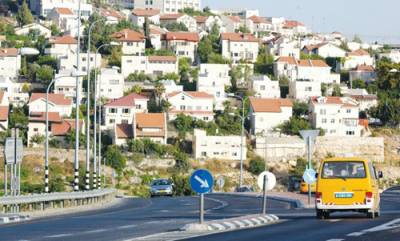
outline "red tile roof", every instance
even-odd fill
[[[5,92],[4,91],[0,91],[0,105],[3,101],[3,99],[5,95]]]
[[[375,70],[373,66],[362,64],[364,65],[358,65],[355,70],[357,71],[364,72],[374,72]]]
[[[64,106],[68,105],[72,105],[72,101],[71,99],[67,99],[64,94],[56,94],[50,93],[48,97],[49,101],[57,105],[64,105]],[[44,102],[46,98],[46,94],[44,93],[32,93],[31,97],[30,98],[29,103],[31,103],[39,99],[43,99]]]
[[[182,93],[191,96],[193,98],[213,98],[213,95],[208,94],[208,93],[196,91],[187,91],[179,92],[181,91],[177,91],[167,94],[167,97],[170,98]]]
[[[254,16],[249,17],[248,19],[252,21],[253,23],[258,24],[264,23],[265,24],[271,23],[271,22],[264,18],[257,16],[254,15]]]
[[[164,14],[160,16],[160,20],[162,21],[175,20],[183,16],[185,14],[177,13],[175,14]]]
[[[145,40],[145,36],[142,33],[134,31],[130,29],[124,29],[119,32],[112,34],[112,39],[113,37],[116,41],[125,42],[141,42]]]
[[[44,112],[32,112],[29,117],[29,121],[36,122],[45,122],[46,118],[46,113]],[[48,114],[48,118],[49,122],[62,122],[62,118],[60,116],[58,112],[49,112]]]
[[[134,137],[133,134],[133,128],[132,124],[117,124],[115,128],[116,133],[116,137],[119,139],[129,139]]]
[[[160,14],[160,10],[156,9],[134,9],[132,12],[133,15],[145,17],[147,16],[148,17],[154,16]]]
[[[122,97],[118,99],[116,99],[105,105],[105,107],[135,107],[135,100],[139,99],[142,100],[148,100],[148,98],[144,96],[135,93],[131,93],[131,94]]]
[[[14,48],[0,48],[0,57],[13,57],[18,56],[18,49]]]
[[[221,39],[223,40],[227,40],[237,42],[257,42],[261,41],[259,39],[254,37],[255,36],[251,34],[235,33],[222,33],[221,35]]]
[[[251,105],[254,112],[274,112],[278,113],[282,112],[282,107],[292,107],[293,105],[292,101],[289,99],[282,99],[262,98],[250,98],[250,105]]]
[[[276,61],[276,62],[280,62],[287,63],[291,65],[296,65],[297,63],[297,61],[295,57],[289,56],[281,56],[283,57],[279,57]]]
[[[49,43],[54,44],[77,44],[77,40],[71,36],[67,35],[63,35],[65,36],[57,37],[53,37],[49,39]]]
[[[232,21],[237,23],[241,22],[241,18],[238,16],[228,16],[228,18]]]
[[[55,11],[60,14],[65,15],[73,15],[73,13],[71,9],[67,8],[55,8]]]
[[[148,56],[148,60],[151,61],[165,61],[176,62],[177,60],[176,56]]]
[[[204,16],[196,16],[195,18],[197,23],[205,23],[207,21],[208,17]]]
[[[73,130],[75,130],[75,119],[66,119],[59,123],[53,123],[51,126],[51,132],[53,136],[64,136],[71,132]],[[79,120],[79,128],[82,129],[84,124],[83,120]]]
[[[198,33],[192,32],[167,32],[167,33],[163,35],[162,39],[165,40],[169,41],[174,40],[180,40],[194,42],[199,42],[199,37]]]
[[[308,51],[312,51],[316,49],[320,49],[319,48],[326,45],[328,43],[319,43],[321,44],[309,45],[304,46],[304,49],[307,49]]]
[[[124,18],[124,16],[120,13],[119,12],[112,9],[101,9],[100,12],[101,15],[105,17],[113,17],[119,19],[119,20]]]
[[[351,56],[369,56],[370,54],[366,51],[363,49],[359,49],[352,52],[349,52],[348,55]]]
[[[294,28],[300,26],[304,26],[304,24],[298,21],[294,20],[287,20],[286,22],[285,20],[284,27],[287,28]]]
[[[9,110],[9,106],[0,106],[0,121],[7,121],[8,119]]]
[[[136,113],[135,116],[135,121],[137,128],[162,128],[162,130],[165,126],[165,113]]]
[[[329,65],[327,65],[325,61],[321,60],[312,60],[308,59],[302,60],[296,60],[295,57],[287,56],[282,56],[277,59],[277,62],[282,62],[287,63],[291,65],[297,65],[303,67],[329,67]]]

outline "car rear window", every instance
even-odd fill
[[[356,161],[342,161],[338,162],[325,162],[323,166],[322,174],[322,178],[365,178],[366,176],[366,172],[364,162]]]
[[[171,182],[168,180],[155,180],[154,182],[153,180],[152,186],[169,185],[171,185]]]

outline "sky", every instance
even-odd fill
[[[213,9],[229,9],[233,10],[252,9],[259,9],[261,16],[269,17],[273,16],[277,17],[281,16],[290,19],[295,19],[304,23],[315,32],[329,32],[338,31],[344,34],[351,39],[356,34],[364,40],[362,41],[371,42],[377,41],[381,43],[400,43],[400,0],[295,0],[202,0],[202,5],[211,7]]]

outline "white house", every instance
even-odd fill
[[[312,97],[318,96],[322,96],[321,88],[321,84],[320,82],[312,81],[305,79],[297,79],[297,80],[289,82],[289,97],[295,99],[303,101],[307,101]]]
[[[160,9],[161,13],[177,13],[185,8],[191,8],[195,10],[201,10],[201,0],[182,0],[178,1],[162,0],[135,0],[134,3],[134,7],[136,8],[149,9]]]
[[[165,91],[164,92],[164,96],[163,96],[165,99],[165,95],[175,92],[182,92],[183,90],[183,85],[177,85],[174,80],[160,80],[160,82],[164,87]]]
[[[187,28],[189,32],[196,32],[197,30],[197,22],[195,18],[188,15],[186,14],[179,13],[175,14],[165,14],[160,16],[160,22],[161,26],[165,26],[166,24],[175,23],[179,23],[183,24]]]
[[[384,57],[389,59],[393,62],[396,63],[400,63],[400,50],[392,50],[388,53],[383,53],[379,54],[379,57],[382,58]]]
[[[222,31],[220,32],[225,32],[229,33],[236,32],[243,24],[241,18],[238,16],[227,16],[223,15],[221,16],[222,26]]]
[[[81,72],[86,72],[88,71],[87,66],[89,61],[89,71],[90,71],[95,68],[100,68],[101,64],[101,54],[99,54],[91,53],[89,55],[89,59],[87,59],[87,53],[85,53],[81,52],[79,56],[80,57],[80,61],[79,63]],[[76,49],[69,49],[66,55],[64,56],[60,56],[58,60],[59,70],[60,71],[68,71],[74,69],[76,65]]]
[[[242,159],[246,159],[247,152],[246,143],[246,137],[241,138],[241,136],[211,136],[207,135],[205,130],[195,129],[193,137],[193,151],[195,159],[208,159],[231,160],[240,160],[242,154]],[[243,148],[241,151],[241,145],[243,142]]]
[[[268,54],[272,55],[276,58],[286,56],[292,56],[296,58],[296,59],[300,59],[300,49],[298,41],[292,40],[288,38],[284,37],[280,37],[280,38],[272,40],[267,42],[266,46],[266,50]]]
[[[106,24],[118,24],[118,22],[126,18],[125,17],[125,16],[119,12],[110,8],[101,8],[100,11],[100,15],[106,19]]]
[[[122,43],[122,51],[123,55],[145,56],[145,37],[142,33],[138,32],[128,29],[124,29],[114,34],[113,33],[111,37],[116,41]]]
[[[102,68],[100,72],[101,72],[98,78],[99,78],[99,91],[98,95],[100,95],[100,98],[112,99],[116,99],[122,97],[124,93],[123,94],[124,84],[124,78],[122,74],[117,71],[119,70],[112,68]]]
[[[367,83],[369,83],[375,81],[377,77],[377,75],[373,66],[363,65],[359,65],[354,69],[349,71],[349,77],[350,81],[353,81],[358,79],[363,80]]]
[[[255,75],[251,77],[251,84],[250,88],[255,92],[255,96],[263,98],[280,98],[281,96],[279,81],[272,81],[268,76],[264,75]]]
[[[130,19],[134,25],[140,26],[144,26],[145,21],[146,17],[152,24],[156,24],[159,25],[160,23],[160,10],[158,9],[141,9],[135,8],[131,13]]]
[[[169,31],[167,31],[167,30],[155,25],[150,25],[150,39],[152,46],[155,50],[160,50],[162,46],[162,42],[161,42],[163,34],[164,34]]]
[[[70,117],[72,112],[72,108],[73,108],[71,99],[66,98],[66,96],[62,94],[57,94],[49,93],[48,99],[49,101],[48,107],[48,111],[51,112],[57,113],[60,117]],[[29,113],[38,113],[45,112],[46,110],[46,94],[44,93],[32,93],[28,105],[29,109]]]
[[[238,63],[242,60],[253,63],[257,60],[259,49],[259,39],[255,38],[252,34],[232,33],[222,33],[221,36],[222,52],[222,56],[226,58],[231,59],[234,63]]]
[[[104,124],[107,129],[113,129],[116,124],[132,124],[135,113],[142,113],[147,112],[147,106],[148,98],[144,96],[134,93],[130,93],[132,94],[127,95],[114,100],[104,105]]]
[[[73,100],[73,103],[75,103],[76,93],[76,77],[72,77],[71,74],[71,70],[63,70],[65,71],[61,71],[57,74],[55,74],[54,91],[54,93],[59,94],[65,95],[65,97],[66,97]],[[83,96],[83,91],[82,87],[83,83],[83,77],[79,77],[79,86],[80,99],[77,103],[81,103]]]
[[[377,95],[371,94],[368,93],[367,90],[363,89],[349,89],[345,90],[342,90],[343,96],[345,97],[349,97],[354,100],[357,101],[360,111],[366,111],[372,107],[376,107],[378,104],[378,99]]]
[[[148,139],[157,143],[163,144],[167,144],[167,128],[166,113],[135,113],[132,124],[119,124],[115,125],[114,133],[113,138],[113,143],[117,145],[123,145],[127,144],[128,140],[133,139]]]
[[[220,16],[196,16],[195,19],[196,19],[198,31],[205,31],[210,32],[214,25],[215,25],[219,27],[221,33],[223,25],[223,23]]]
[[[223,103],[227,100],[225,90],[225,86],[231,86],[229,73],[230,69],[229,65],[225,64],[201,64],[200,67],[199,78],[197,82],[197,91],[204,92],[213,95],[214,99],[215,109],[220,110],[224,109]]]
[[[253,15],[253,16],[250,17],[246,19],[246,27],[253,33],[257,36],[259,37],[266,34],[268,32],[272,31],[272,22],[268,20],[265,18]]]
[[[144,56],[124,55],[121,59],[121,72],[125,78],[129,76],[129,74],[143,72],[143,73],[155,76],[163,75],[169,73],[178,73],[178,59],[174,56]]]
[[[39,23],[31,23],[15,29],[15,34],[18,35],[27,35],[31,32],[33,31],[38,32],[38,33],[46,38],[50,38],[51,36],[51,30],[45,26]]]
[[[288,77],[291,82],[298,79],[306,79],[317,82],[322,83],[332,84],[333,83],[340,84],[340,74],[331,73],[331,67],[326,64],[323,60],[309,60],[311,59],[303,60],[298,60],[293,57],[279,57],[274,63],[274,75],[278,78],[284,76]]]
[[[0,91],[0,132],[3,132],[8,130],[8,125],[9,107],[9,102],[8,98],[7,93],[8,92]]]
[[[66,34],[76,37],[78,33],[77,19],[77,15],[70,9],[68,8],[60,7],[58,8],[54,8],[48,15],[48,19],[50,19],[60,30]]]
[[[19,71],[21,67],[21,57],[18,52],[18,49],[14,48],[0,48],[0,76],[4,76],[12,78],[14,80],[16,80],[19,74]]]
[[[31,112],[29,115],[29,119],[27,137],[27,144],[29,146],[27,147],[37,145],[31,141],[34,136],[45,136],[46,130],[46,116],[45,112]],[[51,130],[51,126],[55,123],[62,123],[62,119],[58,112],[48,112],[49,130]]]
[[[278,125],[282,124],[286,121],[289,121],[292,116],[292,110],[293,104],[290,99],[282,99],[260,98],[250,98],[250,108],[249,113],[251,134],[256,135],[262,133],[267,133],[274,130]]]
[[[346,51],[335,45],[327,42],[315,45],[311,45],[305,46],[302,51],[306,54],[315,54],[320,56],[324,58],[332,57],[337,58],[341,58],[346,56]]]
[[[350,70],[348,69],[353,69],[360,65],[374,66],[375,62],[374,58],[370,56],[370,54],[366,51],[362,49],[360,49],[355,51],[347,53],[347,56],[344,63],[343,69]]]
[[[361,132],[363,128],[359,123],[359,108],[354,100],[344,97],[315,97],[310,100],[309,108],[310,116],[312,127],[316,129],[320,128],[324,130],[326,136],[361,136]]]
[[[172,51],[179,57],[185,57],[190,58],[193,62],[196,58],[197,54],[197,49],[199,41],[199,37],[198,33],[194,32],[168,32],[162,36],[162,48],[171,50]]]
[[[77,40],[71,36],[67,35],[63,35],[65,36],[49,38],[48,43],[50,47],[45,49],[45,54],[51,55],[52,56],[58,59],[59,58],[63,56],[67,56],[70,52],[71,50],[75,52],[76,52],[77,48]]]
[[[73,14],[77,14],[78,10],[78,1],[80,0],[30,0],[29,3],[30,9],[37,15],[44,17],[47,17],[54,8],[66,8],[70,9],[75,13]],[[81,11],[81,17],[86,20],[92,15],[93,9],[92,5],[87,2],[89,1],[85,0],[83,1],[81,0],[81,5],[80,3]]]
[[[169,120],[174,120],[178,114],[182,114],[190,116],[196,119],[207,121],[212,121],[214,116],[213,109],[214,96],[203,92],[187,91],[182,92],[174,92],[166,95],[166,100],[171,104],[171,108],[168,112]]]
[[[24,90],[24,86],[32,86],[28,83],[25,83],[15,82],[11,77],[7,76],[0,75],[0,91],[7,92],[7,96],[10,103],[11,104],[15,106],[20,106],[20,107],[28,103],[29,97],[29,93],[25,91]]]
[[[298,21],[294,20],[286,20],[284,23],[282,28],[280,32],[284,35],[288,36],[297,35],[305,35],[311,33],[311,31],[302,23]]]

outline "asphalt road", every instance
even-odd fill
[[[316,220],[314,210],[291,210],[284,212],[271,212],[281,217],[281,223],[251,229],[247,229],[215,234],[186,240],[197,241],[244,241],[248,240],[277,241],[377,241],[400,241],[400,191],[387,191],[381,195],[381,205],[382,217],[375,219],[366,219],[365,214],[343,213],[334,213],[329,220]]]
[[[174,230],[181,228],[184,224],[196,222],[198,219],[198,207],[199,199],[196,197],[177,197],[175,198],[133,199],[124,199],[120,205],[110,208],[101,210],[34,220],[27,222],[0,226],[0,240],[9,241],[28,241],[49,240],[64,241],[91,240],[102,241],[121,240]],[[205,217],[206,219],[219,219],[251,214],[259,213],[261,209],[261,199],[252,197],[230,196],[212,194],[206,196],[205,208],[207,211]],[[268,203],[269,210],[275,212],[284,212],[291,209],[291,205],[289,203],[270,200]]]

